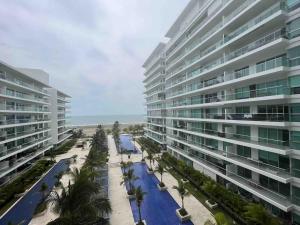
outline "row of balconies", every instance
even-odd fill
[[[300,122],[300,113],[223,113],[217,114],[219,113],[195,113],[189,112],[191,113],[183,114],[176,114],[170,113],[166,116],[168,117],[175,118],[190,118],[203,119],[224,120],[233,120],[252,121],[260,121],[281,122]]]
[[[11,83],[16,84],[20,86],[27,88],[25,89],[30,89],[36,91],[45,95],[45,94],[48,95],[48,92],[44,89],[43,88],[32,83],[32,84],[21,80],[16,78],[15,77],[11,75],[6,73],[7,72],[0,71],[0,81],[2,80],[7,81]]]
[[[275,41],[281,38],[286,38],[286,33],[281,29],[278,30],[267,35],[257,40],[238,49],[233,51],[229,52],[223,56],[208,63],[196,69],[191,72],[181,75],[178,77],[171,80],[169,79],[172,77],[168,77],[167,80],[166,85],[166,89],[168,89],[178,85],[191,79],[199,76],[217,67],[234,60],[234,59],[252,51],[254,51],[258,48]],[[193,63],[187,66],[183,69],[180,71],[182,72],[192,65]],[[178,73],[173,76],[180,74]]]
[[[30,100],[44,104],[48,104],[49,103],[48,99],[43,98],[35,96],[36,95],[31,95],[14,91],[8,91],[8,90],[4,88],[0,88],[0,94],[5,96],[8,97],[12,97],[30,101]]]
[[[289,197],[265,187],[260,183],[259,179],[247,178],[237,174],[232,167],[232,166],[236,167],[235,164],[223,162],[218,161],[218,164],[214,161],[207,158],[205,152],[204,154],[200,151],[198,149],[196,150],[190,148],[184,149],[179,148],[177,145],[171,144],[168,148],[190,159],[196,163],[198,163],[202,166],[215,174],[224,178],[228,181],[248,191],[258,197],[263,199],[285,211],[289,211],[292,207],[292,199]],[[257,167],[253,164],[253,169],[255,169],[262,174],[267,175],[268,171],[272,172],[274,168],[265,165],[262,167]],[[292,175],[286,174],[282,174],[285,179]],[[243,166],[251,166],[252,162],[248,162]],[[275,174],[280,174],[283,172],[274,170]],[[252,172],[253,176],[257,172]],[[264,168],[268,169],[266,172]],[[238,163],[240,161],[235,161]],[[260,175],[256,176],[259,177]]]
[[[23,112],[21,111],[28,112],[41,112],[48,113],[50,112],[48,108],[46,107],[39,107],[20,105],[11,105],[0,103],[0,110],[6,111],[10,111]]]
[[[25,118],[21,119],[8,119],[0,120],[0,126],[3,125],[19,124],[26,123],[33,123],[46,121],[50,121],[50,119],[48,118],[30,118],[24,119]]]
[[[211,79],[207,80],[197,81],[187,85],[182,88],[170,91],[167,92],[167,98],[170,98],[178,95],[187,94],[190,92],[195,92],[196,90],[200,90],[209,87],[223,83],[224,83],[224,85],[230,81],[242,78],[251,75],[262,73],[266,71],[270,71],[276,68],[283,67],[287,67],[288,65],[287,59],[286,56],[279,56],[259,64],[247,67],[242,68],[244,69],[234,71],[232,72],[224,72],[223,74]]]
[[[207,97],[200,97],[197,99],[186,98],[179,101],[174,101],[170,103],[167,103],[166,106],[168,108],[184,106],[188,106],[197,105],[220,102],[232,101],[236,100],[249,99],[263,97],[282,95],[290,95],[292,90],[290,87],[284,86],[276,86],[274,87],[270,87],[252,90],[246,91],[240,91],[233,93],[231,91],[227,91],[231,94],[223,93],[220,94],[222,95],[218,95],[218,93],[211,94],[211,96]]]
[[[7,142],[11,141],[10,140],[10,139],[21,138],[30,134],[31,135],[35,135],[35,134],[43,131],[45,132],[49,130],[50,128],[50,126],[46,125],[48,126],[40,127],[32,127],[28,128],[21,132],[16,132],[18,131],[12,132],[8,132],[5,130],[1,130],[0,133],[0,143]]]
[[[48,134],[48,136],[36,137],[38,136],[28,138],[27,141],[22,144],[20,144],[16,146],[12,146],[8,147],[5,145],[0,145],[0,158],[5,158],[18,153],[24,151],[37,145],[41,143],[46,140],[50,139],[51,138]]]
[[[253,18],[245,24],[228,34],[224,35],[223,39],[209,47],[206,47],[201,55],[201,58],[211,52],[217,48],[220,48],[228,42],[241,34],[246,32],[256,25],[263,22],[265,20],[281,10],[285,9],[285,7],[282,3],[278,2],[278,3],[272,6],[267,10],[263,12],[254,18]],[[179,62],[184,58],[190,54],[193,50],[197,48],[210,39],[210,37],[218,31],[220,31],[222,27],[225,27],[227,22],[228,22],[234,17],[230,17],[229,16],[230,20],[226,19],[220,22],[212,28],[209,29],[205,34],[191,42],[191,44],[186,47],[180,53],[176,58],[172,60],[172,63],[168,62],[169,65],[168,70],[172,66]],[[239,7],[238,7],[236,12],[238,13],[251,4],[254,1],[247,1]],[[171,76],[175,73],[172,73]],[[232,13],[236,15],[238,14]]]

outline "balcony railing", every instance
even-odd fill
[[[290,196],[285,196],[277,192],[267,188],[263,186],[257,181],[250,178],[247,178],[239,175],[233,172],[227,170],[221,166],[217,164],[203,158],[199,155],[195,154],[197,151],[193,150],[189,151],[190,150],[183,150],[177,147],[171,147],[174,148],[178,151],[185,155],[195,159],[195,160],[200,162],[211,168],[213,170],[220,172],[224,175],[227,175],[223,178],[229,178],[233,180],[240,185],[242,185],[246,186],[249,190],[254,191],[257,193],[259,193],[267,199],[274,201],[284,206],[285,207],[289,207],[292,205]]]
[[[200,75],[210,70],[227,62],[236,58],[252,51],[258,48],[268,44],[278,39],[283,38],[287,38],[287,35],[284,29],[279,29],[251,43],[246,45],[241,48],[231,52],[226,55],[225,58],[221,57],[191,72],[185,74],[176,79],[172,80],[174,81],[167,82],[166,87],[170,88],[184,81]],[[186,68],[190,66],[190,65],[186,67]]]
[[[44,131],[45,133],[48,129],[49,131],[49,127],[43,127],[45,128],[35,129],[31,129],[21,132],[12,133],[8,133],[4,135],[0,135],[0,142],[5,141],[9,142],[10,141],[9,139],[20,137],[24,136],[29,134],[36,135],[35,133]]]
[[[3,148],[7,150],[5,151],[0,151],[0,157],[3,157],[9,154],[11,154],[18,151],[23,150],[21,149],[25,148],[29,146],[32,146],[37,145],[37,144],[50,138],[51,137],[48,136],[40,138],[35,138],[35,140],[29,141],[20,145],[16,146],[17,147]]]
[[[281,95],[290,95],[291,91],[292,90],[288,87],[284,86],[277,86],[273,87],[263,88],[259,89],[246,91],[237,92],[233,94],[227,94],[203,98],[195,99],[192,100],[190,99],[183,100],[179,102],[168,103],[166,108],[170,107],[171,108],[173,107],[186,106],[198,104],[203,104],[220,102],[227,101],[246,99],[262,97]]]
[[[20,112],[22,111],[27,112],[25,111],[41,112],[49,112],[49,110],[47,109],[43,109],[34,107],[22,106],[14,106],[10,105],[0,104],[0,110],[15,111],[20,111]]]
[[[26,94],[14,92],[8,91],[0,88],[0,94],[10,97],[20,98],[26,100],[31,100],[36,101],[42,104],[47,104],[48,102],[48,100],[41,98],[37,98],[37,97]]]
[[[49,121],[51,119],[45,118],[42,118],[38,119],[14,119],[0,120],[0,125],[8,125],[15,124],[30,123],[41,122],[45,121]]]
[[[185,129],[182,129],[184,133],[184,130],[199,133],[210,135],[213,136],[210,138],[218,137],[235,140],[238,141],[242,141],[246,143],[244,144],[250,143],[258,145],[273,147],[293,147],[293,142],[288,140],[282,140],[267,138],[259,137],[259,136],[240,134],[241,133],[222,132],[213,130],[196,128],[189,128]],[[185,141],[186,141],[191,142],[185,139]],[[194,135],[190,134],[188,134],[192,136]]]
[[[5,73],[0,73],[0,80],[5,80],[13,83],[24,87],[27,88],[40,92],[44,94],[48,94],[49,93],[45,90],[36,86],[20,80],[9,76]]]

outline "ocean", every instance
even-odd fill
[[[144,123],[145,121],[145,115],[140,114],[138,115],[105,115],[85,116],[72,116],[70,120],[72,126],[92,125],[102,124],[103,125],[113,124],[116,121],[120,121],[118,122],[122,124],[135,123]]]

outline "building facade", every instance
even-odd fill
[[[145,76],[144,82],[145,88],[146,104],[147,114],[145,132],[145,136],[157,142],[164,148],[166,147],[166,114],[165,91],[165,52],[164,54],[165,45],[164,43],[160,43],[145,62],[143,66],[146,70],[144,74]]]
[[[72,136],[70,127],[69,129],[68,126],[68,122],[70,106],[69,104],[70,102],[70,96],[54,88],[48,88],[47,90],[49,94],[51,97],[50,103],[51,119],[51,130],[52,142],[54,146],[58,145],[67,139],[71,136]]]
[[[38,70],[19,69],[6,64],[0,61],[0,184],[1,184],[15,177],[18,173],[31,165],[35,161],[45,154],[44,153],[53,147],[52,122],[53,117],[58,116],[51,113],[51,96],[47,90],[51,87],[48,85],[49,77],[45,72]]]
[[[187,6],[166,34],[169,39],[160,54],[164,56],[164,84],[165,122],[167,151],[219,182],[234,190],[247,198],[260,202],[273,213],[296,224],[300,224],[300,0],[191,0]],[[146,99],[150,98],[146,87]]]

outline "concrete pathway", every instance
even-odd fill
[[[125,187],[120,185],[122,174],[120,166],[121,157],[117,152],[116,148],[115,143],[111,135],[108,135],[108,144],[110,157],[109,158],[109,167],[108,171],[109,181],[109,197],[112,209],[112,212],[110,218],[110,225],[133,225],[134,221],[133,216],[130,205],[127,195]],[[125,160],[125,155],[123,155],[123,156]]]
[[[60,161],[62,159],[69,158],[73,156],[73,155],[77,155],[77,157],[76,162],[70,164],[70,169],[72,170],[76,168],[80,169],[83,165],[85,161],[90,149],[89,144],[91,143],[87,142],[87,145],[83,151],[82,148],[76,148],[75,146],[65,154],[57,155],[55,158],[56,162]],[[56,219],[59,215],[55,214],[53,211],[53,206],[52,204],[48,204],[46,212],[39,216],[34,217],[29,224],[30,225],[45,225],[50,222]],[[60,180],[63,186],[66,187],[68,186],[69,180],[72,184],[72,179],[70,174],[66,173],[68,174],[64,174]],[[56,188],[54,187],[59,194],[61,193],[61,188]]]

